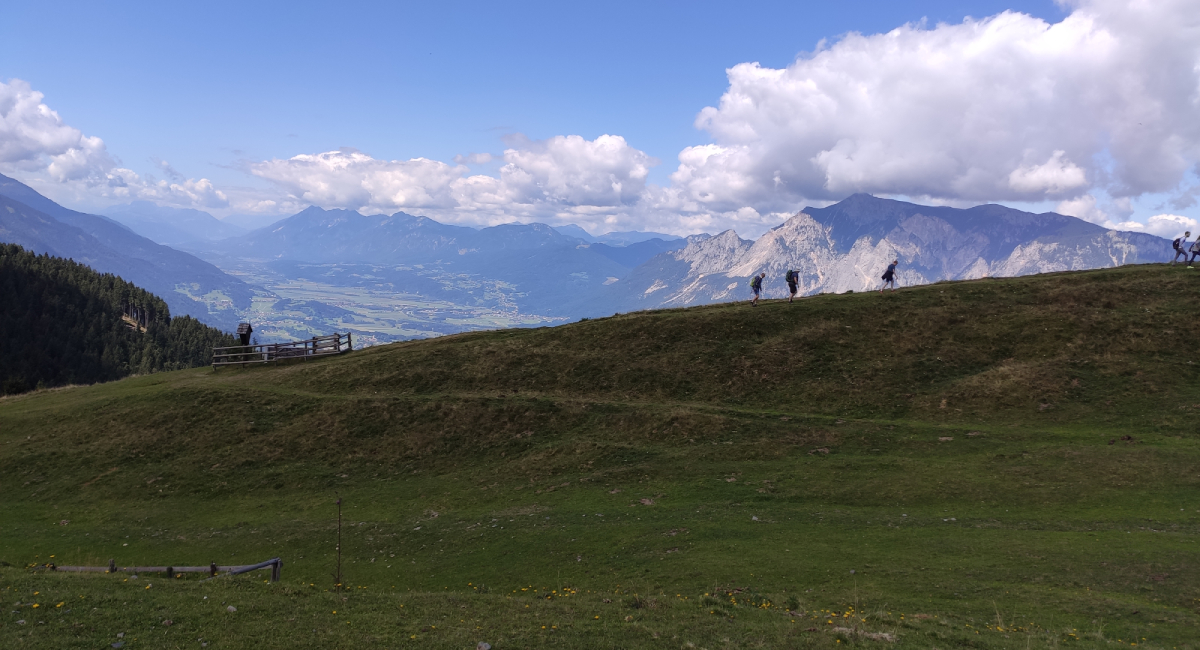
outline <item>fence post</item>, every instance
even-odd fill
[[[174,574],[174,567],[170,566],[166,567],[166,578],[168,579],[172,579]]]
[[[116,571],[115,560],[111,559],[110,560],[108,570],[109,573],[115,573]]]
[[[271,579],[272,582],[277,582],[281,579],[281,574],[282,560],[278,559],[272,566]]]
[[[215,562],[211,562],[213,563],[210,563],[210,575],[212,576],[216,576],[218,572],[218,568]]]

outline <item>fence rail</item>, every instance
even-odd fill
[[[131,573],[163,573],[169,578],[181,573],[207,573],[212,577],[224,572],[231,576],[266,568],[271,568],[271,581],[276,582],[280,579],[283,561],[277,557],[252,565],[219,565],[212,563],[207,566],[135,566],[119,567],[111,559],[108,566],[63,566],[49,565],[53,571],[76,572]]]
[[[340,354],[352,350],[352,339],[350,333],[334,334],[301,341],[271,344],[224,347],[214,348],[212,364],[214,368],[224,366],[276,362],[281,360],[298,359],[306,360],[310,358]]]

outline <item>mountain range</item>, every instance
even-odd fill
[[[1034,214],[992,204],[965,209],[922,205],[858,194],[825,208],[806,208],[754,241],[743,240],[732,229],[713,236],[690,236],[682,248],[656,256],[605,290],[606,312],[691,305],[749,298],[748,278],[765,271],[764,296],[785,297],[789,294],[783,279],[787,269],[798,271],[800,295],[879,289],[883,272],[891,260],[898,260],[898,285],[904,286],[948,280],[1020,275],[1166,261],[1169,257],[1170,241],[1148,234],[1110,230],[1077,218],[1053,213]]]
[[[109,218],[70,210],[50,200],[19,181],[0,175],[0,241],[18,244],[35,253],[46,253],[75,260],[101,272],[115,274],[163,298],[174,315],[189,315],[207,324],[231,331],[235,328],[239,318],[237,311],[249,308],[253,293],[250,286],[213,265],[194,256],[157,243],[137,234],[127,227]]]
[[[137,233],[157,243],[177,248],[185,248],[198,242],[215,241],[245,234],[247,229],[219,219],[206,212],[194,209],[163,207],[148,201],[135,201],[128,204],[113,206],[105,210],[106,216],[128,227]]]
[[[120,276],[164,297],[172,310],[230,330],[241,319],[291,321],[277,336],[359,327],[386,340],[488,327],[543,323],[628,311],[747,299],[749,276],[766,272],[765,296],[786,297],[785,271],[797,270],[801,295],[875,289],[888,262],[899,259],[898,285],[1161,262],[1169,258],[1170,242],[1149,234],[1116,231],[1057,213],[1034,214],[994,204],[965,209],[922,205],[858,194],[825,208],[806,208],[753,241],[731,231],[678,238],[660,233],[622,232],[594,236],[577,226],[513,223],[479,229],[448,224],[402,212],[389,215],[363,215],[355,211],[312,207],[249,232],[197,210],[178,210],[137,202],[109,210],[111,218],[68,210],[15,180],[0,175],[0,240],[72,259]],[[156,241],[188,249],[186,253]]]
[[[622,246],[586,241],[541,223],[526,224],[512,223],[480,229],[444,224],[429,218],[399,212],[391,215],[363,215],[353,210],[325,210],[314,206],[281,221],[238,237],[206,245],[219,264],[221,255],[264,262],[384,266],[341,278],[345,281],[374,280],[385,273],[398,288],[412,284],[426,286],[426,296],[482,305],[512,305],[523,313],[572,317],[603,287],[615,282],[652,257],[684,245],[685,241],[676,237],[668,241],[655,237]],[[431,295],[432,285],[447,285],[447,277],[459,278]],[[617,233],[617,241],[633,239],[631,233]],[[463,284],[472,285],[464,294]]]
[[[666,241],[682,239],[680,236],[646,231],[614,231],[595,236],[576,224],[553,227],[557,231],[568,236],[580,239],[589,243],[600,243],[622,247],[656,238]]]

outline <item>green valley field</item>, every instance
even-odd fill
[[[506,648],[1200,648],[1200,272],[1158,265],[921,286],[886,294],[850,294],[628,314],[549,328],[480,332],[375,347],[322,361],[274,367],[173,372],[0,398],[0,647],[24,648],[474,648],[479,641]],[[215,578],[54,573],[44,565],[191,565],[251,563],[277,556],[284,560],[282,581],[269,584],[264,573]],[[343,500],[344,591],[334,586],[338,498]]]

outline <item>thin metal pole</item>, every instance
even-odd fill
[[[342,501],[339,494],[336,504],[338,507],[338,529],[337,554],[337,563],[335,576],[335,591],[340,591],[343,585],[342,572]]]

